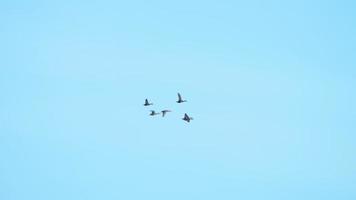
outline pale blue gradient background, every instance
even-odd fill
[[[104,200],[118,199],[181,200],[212,199],[331,200],[356,200],[356,36],[356,3],[352,1],[206,1],[32,1],[2,0],[0,6],[0,200]],[[148,108],[141,106],[146,96],[155,103],[154,109],[173,109],[165,119],[148,117]],[[175,103],[178,90],[189,102],[180,106]],[[196,119],[190,125],[180,119],[185,111]]]

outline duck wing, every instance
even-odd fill
[[[178,101],[182,101],[182,98],[179,92],[178,94]]]

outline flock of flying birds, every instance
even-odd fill
[[[164,116],[169,112],[171,112],[171,110],[162,110],[161,112],[157,112],[153,110],[150,111],[152,112],[148,115],[153,116],[162,114],[162,117],[166,117]],[[193,118],[188,116],[187,113],[185,113],[183,118],[181,119],[187,122],[189,122],[194,119]],[[188,102],[185,100],[183,100],[179,92],[178,94],[178,100],[175,102],[180,103]],[[150,106],[154,104],[152,103],[151,103],[147,100],[149,99],[145,99],[145,103],[142,105],[146,106]]]

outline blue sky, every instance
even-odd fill
[[[355,91],[356,79],[356,46],[355,3],[351,1],[186,1],[49,1],[5,1],[0,2],[0,199],[12,200],[145,199],[245,199],[249,200],[264,199],[279,200],[356,199],[356,176],[356,95]],[[171,109],[166,118],[148,116],[149,109],[142,106],[145,97],[154,102],[153,110]],[[177,91],[189,101],[181,105],[175,104]],[[186,112],[195,118],[189,125],[180,119]]]

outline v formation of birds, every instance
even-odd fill
[[[152,109],[149,115],[152,116],[158,115],[162,114],[162,117],[166,117],[164,116],[169,112],[171,112],[171,110],[162,110],[161,112],[157,112],[153,110]],[[191,122],[189,121],[193,120],[193,118],[187,115],[189,114],[185,113],[182,119],[183,120],[187,122]],[[180,104],[181,103],[187,102],[185,99],[184,101],[182,97],[179,92],[177,95],[178,95],[178,100],[176,102]],[[145,98],[145,103],[142,105],[146,106],[150,106],[154,104],[148,101],[150,100],[146,99]]]

